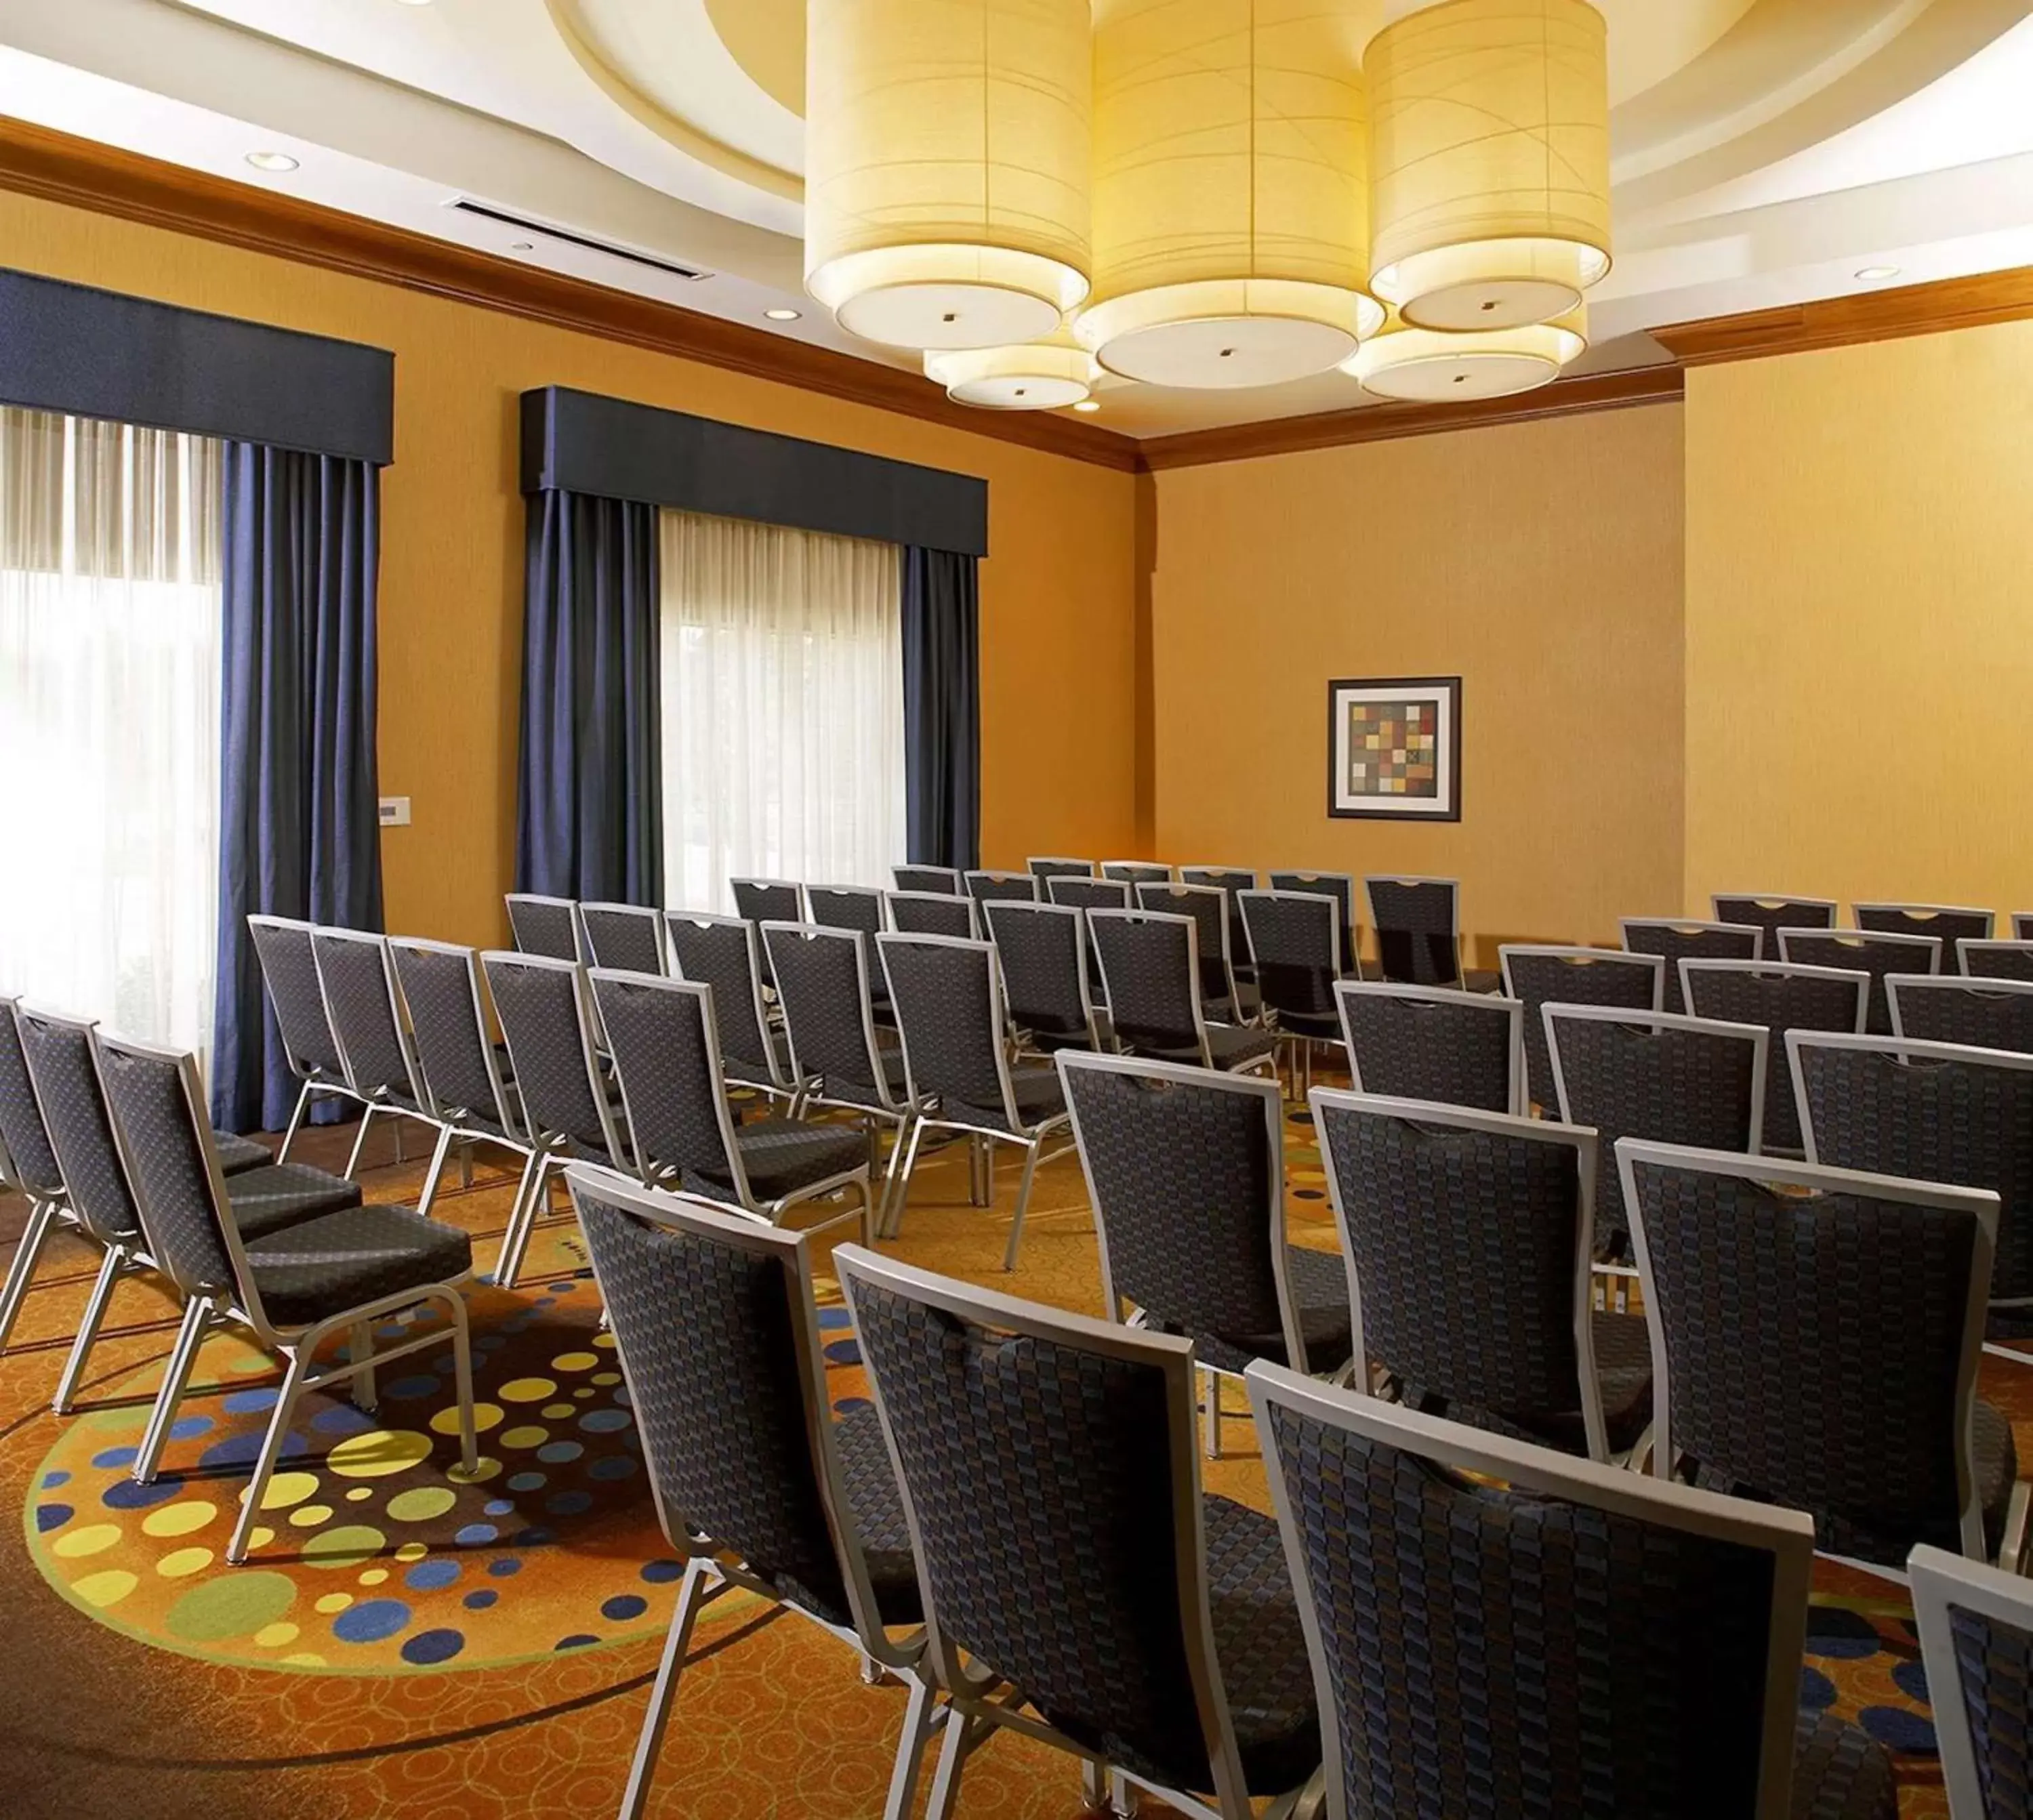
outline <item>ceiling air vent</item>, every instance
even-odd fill
[[[711,277],[713,273],[616,244],[608,242],[462,197],[448,204],[453,210],[536,236],[564,244],[689,282],[698,282]]]

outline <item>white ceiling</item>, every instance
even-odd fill
[[[802,292],[799,242],[803,0],[0,0],[0,110],[24,119],[892,365],[908,358],[847,337]],[[1623,368],[1665,358],[1645,331],[1669,323],[2033,262],[2033,0],[1599,0],[1611,28],[1616,268],[1590,298],[1595,343],[1582,370]],[[1139,436],[1348,407],[1364,401],[1353,380],[1335,375],[1258,391],[1187,393],[1108,383],[1095,422]],[[694,282],[451,210],[461,197],[709,273]],[[253,150],[286,152],[300,168],[268,176],[244,161]],[[1380,22],[1430,0],[1369,0]],[[769,323],[769,307],[800,309],[796,322]],[[1860,280],[1860,270],[1896,266],[1894,280]]]

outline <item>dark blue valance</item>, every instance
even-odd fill
[[[558,490],[979,556],[987,553],[987,482],[978,478],[568,388],[550,387],[522,395],[522,487],[526,494]]]
[[[394,355],[380,349],[193,310],[14,271],[0,270],[0,403],[203,435],[384,466],[392,460]]]

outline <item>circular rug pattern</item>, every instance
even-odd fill
[[[223,1558],[277,1393],[275,1362],[238,1336],[214,1338],[202,1353],[155,1483],[137,1485],[129,1474],[161,1373],[153,1364],[101,1395],[105,1406],[69,1421],[34,1477],[24,1515],[30,1552],[46,1578],[73,1605],[142,1642],[212,1660],[311,1672],[379,1674],[490,1667],[661,1635],[683,1571],[659,1530],[627,1391],[590,1279],[563,1278],[510,1294],[481,1286],[470,1294],[481,1474],[461,1484],[451,1349],[421,1350],[382,1369],[373,1415],[345,1400],[343,1384],[302,1399],[266,1493],[246,1563],[232,1567]],[[844,1330],[827,1349],[836,1369],[859,1361]],[[714,1603],[715,1620],[739,1616],[753,1599],[735,1593]],[[846,1329],[844,1309],[822,1311],[827,1328]],[[408,1330],[392,1323],[380,1331],[391,1344]]]

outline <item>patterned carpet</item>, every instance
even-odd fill
[[[0,1541],[0,1596],[10,1620],[0,1711],[12,1820],[206,1815],[207,1820],[600,1815],[615,1810],[679,1573],[657,1532],[627,1403],[570,1221],[542,1227],[519,1290],[477,1290],[473,1302],[485,1477],[455,1486],[449,1355],[426,1351],[389,1369],[375,1416],[328,1397],[308,1399],[266,1498],[250,1564],[228,1569],[219,1558],[277,1378],[268,1361],[231,1337],[208,1345],[157,1485],[137,1488],[125,1474],[174,1326],[168,1298],[143,1283],[118,1290],[82,1414],[61,1421],[47,1407],[93,1262],[76,1241],[55,1250],[0,1368],[0,1497],[24,1512],[20,1545]],[[814,1628],[739,1594],[716,1603],[699,1634],[712,1653],[687,1674],[651,1810],[661,1815],[841,1817],[878,1813],[903,1702],[900,1689],[863,1686],[851,1653]],[[1076,1163],[1069,1158],[1042,1173],[1015,1278],[999,1271],[1017,1171],[1004,1166],[993,1211],[967,1206],[964,1164],[955,1155],[924,1163],[897,1250],[917,1264],[1075,1309],[1099,1312],[1096,1249]],[[1898,1602],[1867,1575],[1820,1569],[1803,1699],[1856,1718],[1898,1753],[1905,1815],[1945,1815],[1915,1642]],[[1076,1766],[1044,1747],[1005,1734],[970,1764],[962,1808],[974,1820],[1068,1820],[1081,1811]],[[1331,1246],[1331,1215],[1304,1114],[1288,1127],[1296,1236]],[[473,1230],[489,1265],[510,1198],[505,1179],[483,1165],[471,1189],[445,1193],[439,1211]],[[833,1400],[849,1407],[867,1387],[846,1314],[829,1279],[821,1283]],[[1264,1480],[1245,1414],[1227,1426],[1232,1456],[1204,1466],[1209,1486],[1264,1506]],[[2019,1423],[2023,1458],[2033,1449],[2033,1372],[1986,1359],[1983,1390]],[[369,1197],[413,1196],[421,1168],[394,1162],[387,1136],[370,1140]],[[348,1129],[310,1136],[300,1158],[337,1167]],[[0,1234],[11,1249],[21,1209],[0,1200]]]

